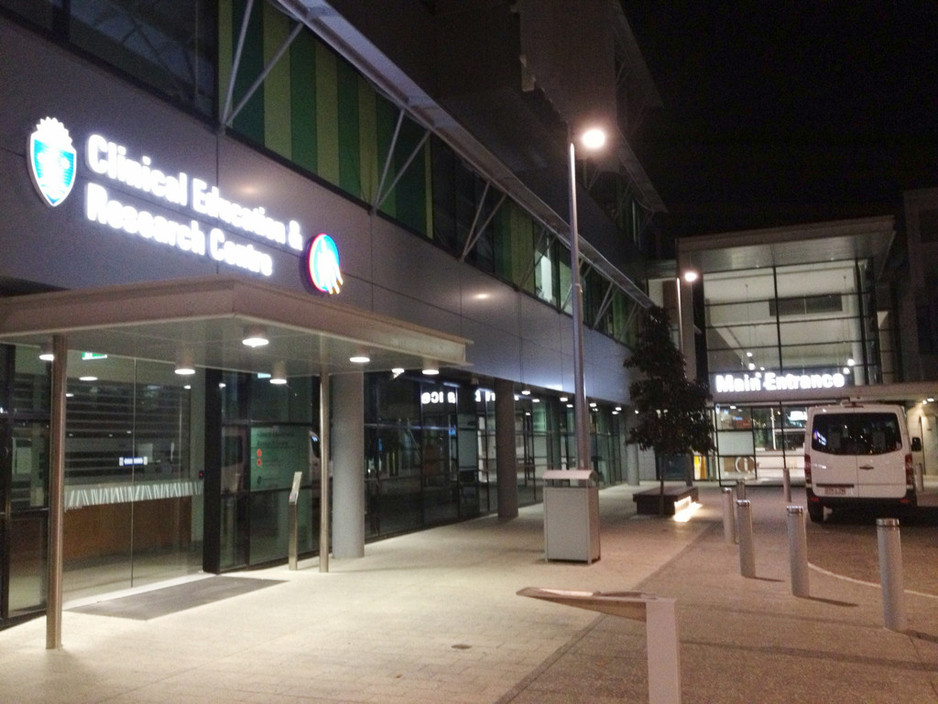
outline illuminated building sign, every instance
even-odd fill
[[[334,241],[329,235],[321,233],[312,240],[307,252],[307,270],[310,281],[315,288],[323,292],[333,294],[338,293],[343,282],[340,269],[338,249]]]
[[[71,191],[75,178],[77,156],[67,129],[62,123],[53,118],[45,118],[38,123],[34,132],[30,135],[28,149],[29,164],[32,181],[40,195],[48,205],[55,207],[65,200]]]
[[[780,374],[773,372],[761,372],[757,374],[717,374],[712,377],[713,384],[711,388],[717,393],[761,392],[768,393],[785,390],[816,390],[842,388],[846,386],[847,380],[843,373]]]
[[[256,244],[284,247],[301,253],[305,245],[300,223],[295,220],[283,221],[271,216],[264,207],[251,207],[227,198],[218,187],[201,178],[182,171],[168,171],[146,154],[135,154],[125,146],[98,134],[90,134],[84,144],[84,161],[92,176],[85,188],[84,209],[86,219],[99,225],[195,256],[207,257],[221,264],[268,277],[273,274],[273,257]],[[30,137],[29,150],[30,173],[34,184],[47,205],[57,206],[67,198],[75,179],[77,155],[65,126],[55,118],[44,118]],[[136,191],[144,198],[189,215],[165,216],[114,195],[112,184],[124,190]],[[341,278],[338,269],[338,253],[334,242],[329,238],[335,266],[322,265],[328,292],[337,293]]]

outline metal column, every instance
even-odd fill
[[[62,645],[61,623],[62,617],[63,593],[64,509],[66,393],[67,375],[67,341],[65,335],[53,335],[53,352],[50,445],[50,494],[48,591],[46,645],[47,649],[59,649]]]
[[[319,572],[329,572],[330,528],[330,484],[329,479],[330,439],[330,377],[325,368],[320,375],[320,485],[321,489],[320,506],[319,563]]]

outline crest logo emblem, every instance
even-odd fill
[[[44,118],[37,125],[29,140],[28,157],[31,177],[36,189],[47,204],[54,207],[63,202],[69,194],[75,181],[77,155],[70,136],[63,123],[54,118]]]

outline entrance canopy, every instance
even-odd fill
[[[322,297],[292,292],[254,281],[221,277],[207,277],[54,292],[0,298],[0,342],[41,346],[50,343],[53,334],[67,334],[68,348],[173,363],[185,358],[196,366],[268,374],[279,364],[287,376],[317,375],[322,372],[371,371],[467,366],[465,353],[468,340],[344,305]],[[263,333],[270,343],[252,348],[242,343],[248,331]],[[371,360],[365,364],[350,362],[350,357],[363,355]]]

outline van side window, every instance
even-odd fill
[[[815,415],[811,444],[813,450],[835,455],[871,455],[888,453],[901,449],[901,433],[898,425],[899,419],[895,413],[832,413]]]

